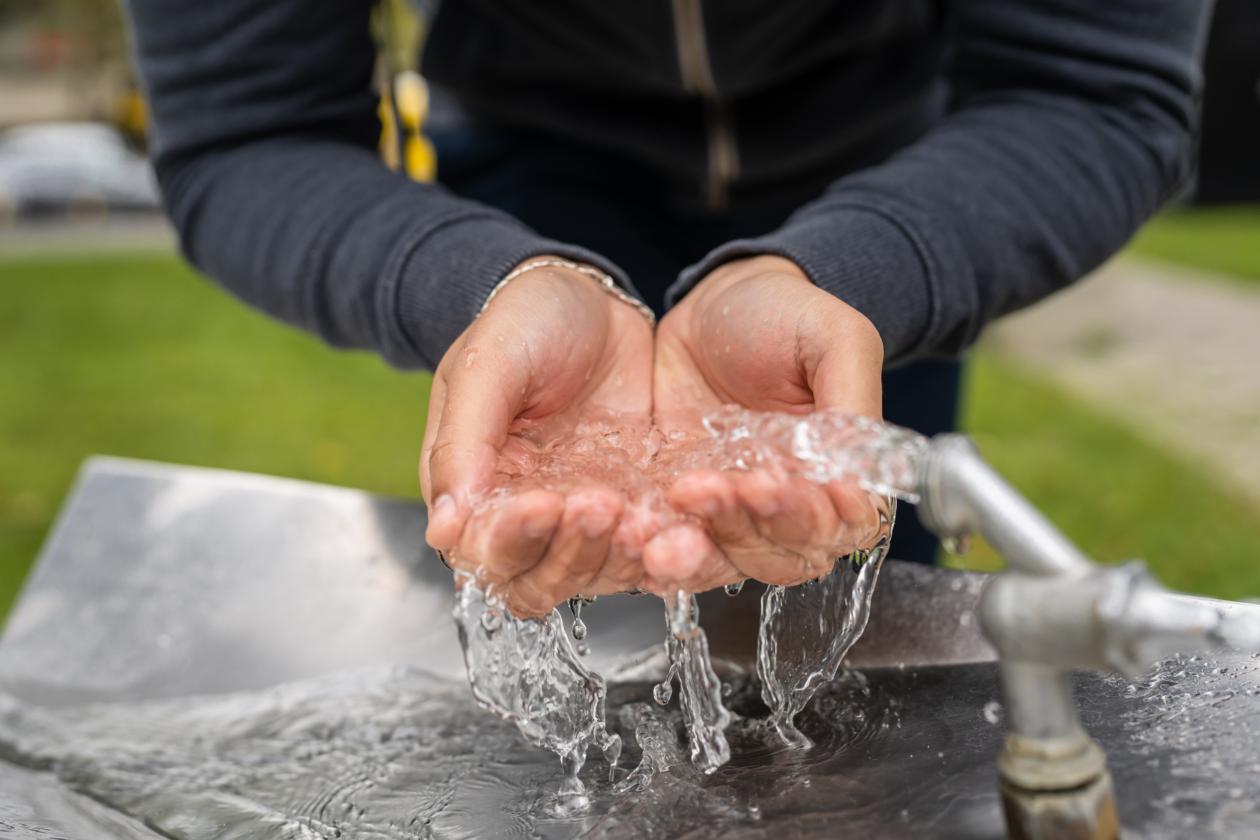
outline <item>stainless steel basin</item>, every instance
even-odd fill
[[[86,464],[0,638],[0,690],[28,705],[51,708],[252,690],[371,665],[410,664],[440,675],[461,676],[463,666],[449,613],[451,576],[423,544],[424,508],[418,503],[278,478],[97,457]],[[828,807],[798,809],[790,819],[709,828],[726,836],[880,836],[1001,837],[1004,832],[992,765],[1001,743],[996,665],[973,612],[986,576],[889,562],[882,573],[869,628],[848,660],[866,674],[872,703],[896,710],[896,730],[851,746],[830,764],[842,763],[860,783],[836,791]],[[1260,725],[1260,676],[1253,658],[1240,655],[1167,663],[1154,683],[1135,686],[1120,678],[1082,675],[1077,682],[1083,721],[1110,756],[1123,823],[1138,836],[1260,836],[1260,752],[1251,745]],[[661,602],[648,597],[601,598],[587,613],[592,668],[599,670],[663,640]],[[715,657],[751,670],[759,600],[750,590],[733,599],[717,592],[702,597],[701,613]],[[737,757],[713,782],[754,789],[777,770]],[[0,776],[28,773],[0,765]],[[0,826],[8,794],[0,793]],[[11,789],[35,789],[31,779]]]

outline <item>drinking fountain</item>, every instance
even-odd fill
[[[1095,565],[986,463],[966,436],[953,434],[934,437],[919,462],[920,518],[926,527],[944,540],[959,541],[979,533],[1007,563],[1007,569],[988,582],[979,601],[980,625],[997,652],[1009,730],[997,760],[1004,811],[1010,837],[1022,839],[1116,838],[1119,834],[1113,787],[1103,751],[1080,724],[1073,692],[1073,668],[1108,670],[1135,679],[1169,654],[1229,649],[1260,650],[1260,620],[1163,589],[1137,561],[1116,568]]]
[[[472,830],[470,810],[435,811],[429,835],[530,831],[549,838],[679,836],[720,829],[724,838],[860,836],[874,838],[1108,837],[1123,829],[1144,839],[1260,836],[1260,760],[1252,744],[1260,728],[1260,661],[1222,646],[1253,649],[1257,606],[1168,593],[1135,566],[1101,567],[1089,561],[980,460],[965,438],[934,439],[916,466],[923,518],[944,537],[980,533],[1007,559],[1007,571],[989,575],[890,561],[884,564],[866,632],[847,657],[851,689],[831,711],[807,708],[798,724],[819,735],[823,714],[840,714],[841,749],[819,739],[815,750],[739,753],[686,797],[669,799],[670,784],[575,821],[538,821],[512,804],[528,800],[559,775],[553,754],[522,749],[513,762],[467,778],[471,791],[508,791]],[[261,793],[237,786],[187,791],[182,811],[117,798],[119,780],[88,781],[56,756],[23,752],[34,748],[16,720],[72,721],[82,733],[131,709],[198,708],[219,698],[247,698],[250,706],[289,689],[363,669],[404,668],[439,676],[460,692],[467,686],[451,616],[451,575],[424,545],[425,507],[416,501],[261,475],[110,458],[86,461],[0,635],[0,824],[19,814],[35,836],[189,838],[237,806],[356,835],[418,837],[400,817],[423,792],[423,760],[392,770],[350,750],[340,754],[325,787],[307,787],[295,802],[252,803]],[[602,598],[585,609],[591,669],[606,673],[663,642],[660,600],[626,595]],[[735,598],[718,591],[700,596],[700,613],[720,675],[754,670],[759,601],[752,585]],[[351,807],[308,813],[336,790]],[[1136,682],[1128,678],[1171,651],[1171,659]],[[352,788],[338,783],[364,761]],[[700,794],[713,797],[713,810],[699,812]]]

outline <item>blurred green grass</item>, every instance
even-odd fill
[[[963,422],[988,460],[1093,558],[1111,563],[1142,557],[1165,584],[1184,590],[1228,599],[1260,596],[1260,513],[1215,483],[1207,473],[1145,440],[1131,430],[1089,410],[1078,401],[986,353],[976,353],[969,368],[968,396]],[[965,556],[947,558],[948,565],[985,570],[1000,568],[1000,559],[981,542]]]
[[[416,497],[415,469],[427,399],[427,376],[394,372],[371,355],[333,351],[304,334],[268,321],[195,276],[172,255],[87,255],[0,261],[0,579],[0,617],[6,612],[83,458],[94,452],[283,475]],[[1144,555],[1168,583],[1194,591],[1228,597],[1260,594],[1260,519],[1196,470],[1042,383],[981,353],[971,368],[966,421],[992,462],[1089,551],[1105,561]],[[997,558],[980,546],[961,563],[992,568]]]
[[[418,497],[416,470],[427,402],[428,376],[394,372],[370,354],[332,351],[306,335],[267,320],[199,278],[172,255],[83,255],[72,258],[0,261],[0,473],[0,616],[5,613],[82,459],[93,452],[262,472]]]
[[[1130,245],[1129,251],[1134,254],[1212,271],[1250,281],[1260,281],[1260,205],[1236,205],[1219,207],[1174,209],[1155,218],[1142,229]]]

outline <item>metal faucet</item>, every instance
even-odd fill
[[[959,434],[933,438],[918,465],[919,518],[941,539],[958,540],[980,533],[1007,562],[1007,569],[987,583],[978,607],[982,630],[997,651],[1009,730],[997,763],[1008,833],[1012,838],[1115,838],[1120,835],[1113,788],[1102,750],[1081,727],[1070,681],[1073,668],[1107,669],[1134,678],[1173,653],[1228,648],[1260,649],[1260,628],[1249,618],[1231,615],[1205,601],[1174,593],[1161,586],[1138,561],[1114,568],[1095,565],[1026,500],[985,463],[969,439]]]

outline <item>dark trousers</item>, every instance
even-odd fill
[[[661,314],[665,290],[682,269],[726,241],[765,233],[778,227],[794,207],[766,207],[733,211],[717,215],[691,213],[674,207],[662,198],[670,192],[661,175],[630,160],[589,148],[534,135],[480,128],[462,128],[431,133],[438,152],[438,179],[456,194],[505,210],[545,236],[587,247],[610,258],[627,272],[650,306]],[[952,430],[956,427],[961,375],[961,363],[951,360],[921,361],[884,373],[884,416],[890,422],[930,435]],[[921,526],[911,505],[899,507],[891,554],[896,558],[926,563],[935,562],[938,546],[936,539]]]

